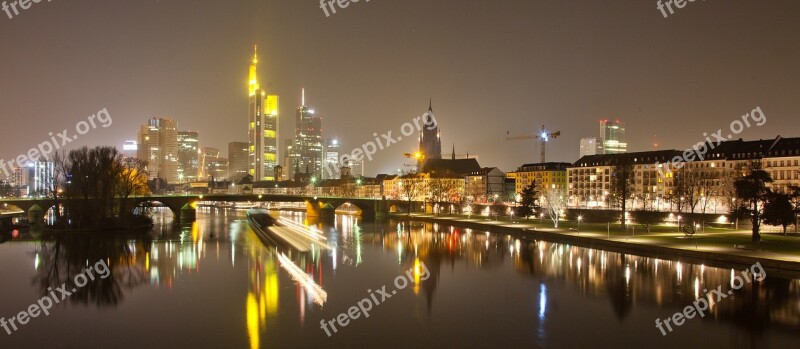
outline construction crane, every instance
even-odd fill
[[[517,140],[524,140],[533,139],[538,140],[541,146],[541,163],[545,163],[546,157],[546,144],[551,138],[554,139],[561,135],[560,131],[553,132],[551,133],[547,132],[543,124],[541,130],[539,133],[520,136],[510,136],[510,131],[507,131],[506,141]]]
[[[411,153],[403,153],[404,157],[409,158],[414,158],[420,161],[424,160],[425,156],[421,152],[417,151],[419,152]]]

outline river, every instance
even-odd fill
[[[248,225],[243,211],[203,208],[194,224],[177,226],[162,218],[147,236],[104,238],[66,237],[41,241],[24,233],[0,246],[0,316],[10,319],[91,266],[103,261],[110,267],[106,279],[97,276],[48,310],[8,333],[0,327],[0,345],[4,348],[85,348],[104,347],[127,348],[399,348],[403,347],[444,348],[484,347],[521,348],[637,347],[674,348],[688,343],[727,348],[788,348],[800,344],[800,276],[766,270],[762,282],[742,268],[714,267],[513,237],[432,223],[391,221],[378,224],[342,215],[329,225],[308,221],[302,213],[283,212],[282,217],[319,228],[332,249],[284,253],[261,241]],[[712,289],[722,289],[725,297],[714,295],[703,317],[696,316],[670,331],[656,329],[655,320],[674,316]],[[370,299],[370,309],[342,325],[336,318]],[[732,279],[746,277],[740,288],[733,291]],[[394,291],[381,296],[376,290]]]

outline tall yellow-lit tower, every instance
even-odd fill
[[[258,60],[257,47],[254,45],[254,52],[249,69],[248,85],[249,99],[249,107],[248,111],[249,117],[248,133],[249,137],[249,159],[250,165],[249,172],[256,181],[271,180],[276,180],[274,172],[278,157],[277,147],[278,131],[278,95],[270,95],[259,85],[257,72]]]

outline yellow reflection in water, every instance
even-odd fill
[[[421,268],[420,261],[419,257],[417,257],[414,262],[414,286],[413,290],[415,294],[419,294],[420,288],[420,280]]]
[[[248,332],[250,340],[251,348],[255,349],[259,348],[260,344],[260,339],[258,305],[255,297],[253,293],[249,293],[247,297],[247,324]]]
[[[279,283],[277,271],[273,255],[271,251],[258,244],[252,244],[248,250],[250,258],[249,269],[249,285],[246,303],[247,330],[250,339],[251,349],[259,348],[261,332],[266,331],[266,326],[267,318],[277,314],[278,308],[278,297]],[[259,241],[253,232],[251,236],[252,241]]]

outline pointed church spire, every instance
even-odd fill
[[[453,142],[452,153],[452,160],[455,160],[456,158],[455,147]]]

